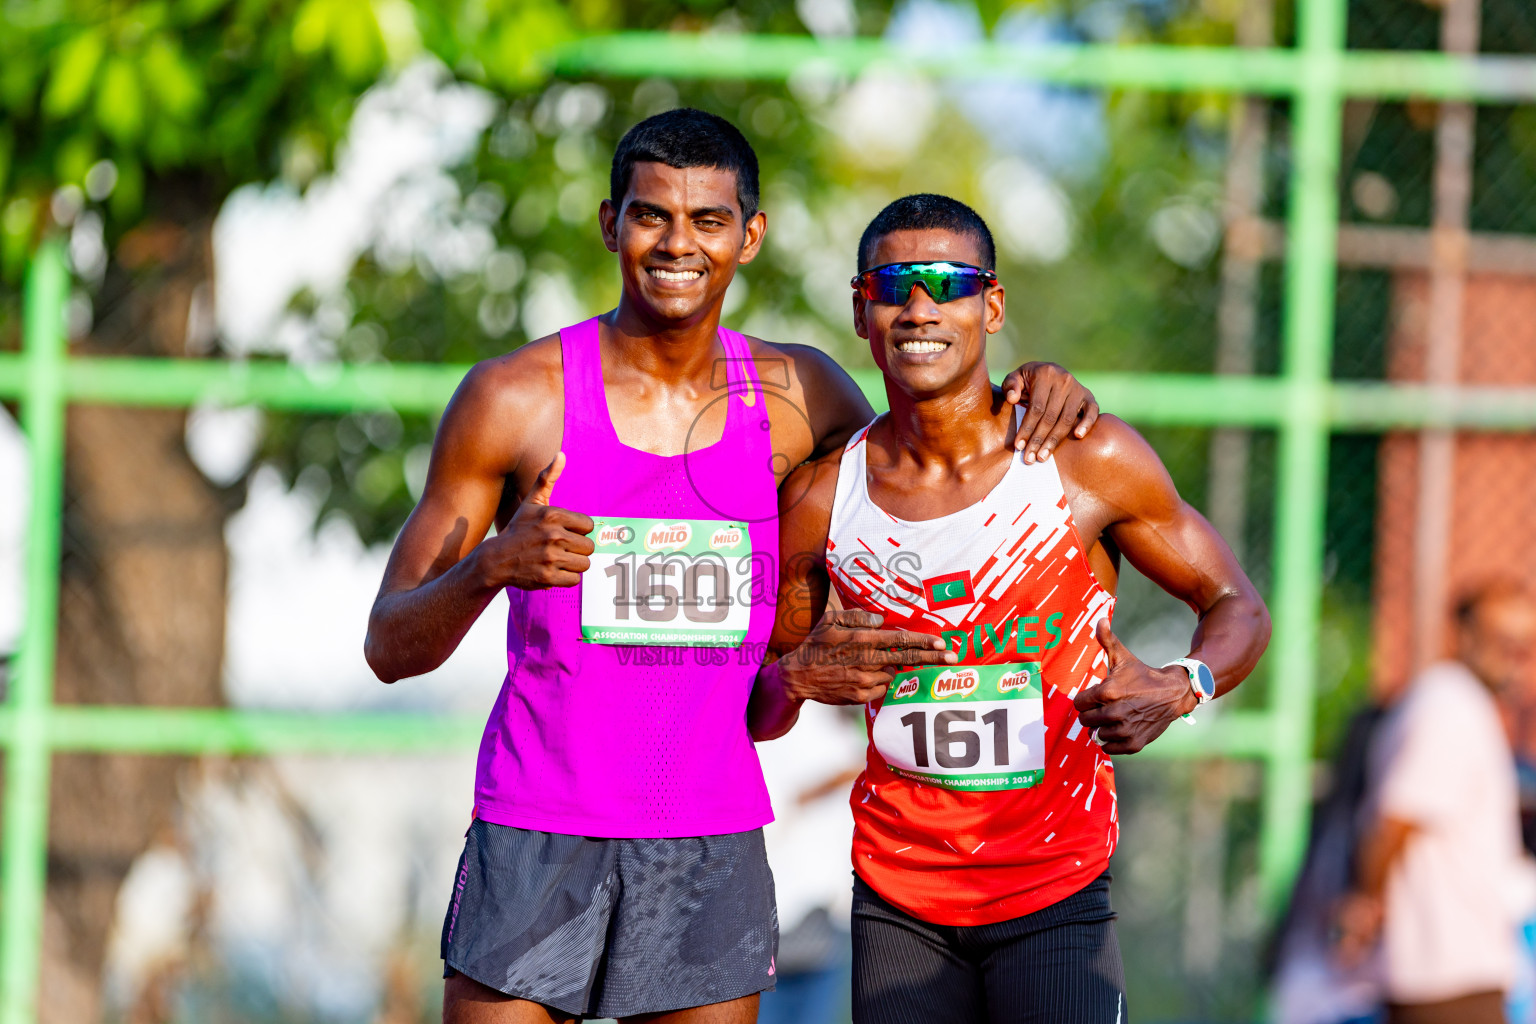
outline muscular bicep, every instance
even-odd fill
[[[1178,500],[1174,508],[1151,515],[1128,518],[1110,527],[1108,534],[1125,557],[1142,573],[1165,590],[1183,600],[1198,613],[1205,611],[1223,596],[1246,587],[1246,580],[1228,545],[1201,514],[1185,502]]]
[[[456,564],[487,536],[501,495],[501,483],[461,480],[443,484],[436,492],[426,492],[407,520],[395,542],[384,576],[380,593],[390,593],[413,588],[438,577]]]
[[[780,572],[773,629],[769,644],[771,656],[781,656],[799,645],[819,621],[826,607],[830,586],[825,564],[825,550],[832,495],[836,477],[836,461],[819,460],[802,466],[788,478],[780,488],[779,541]]]
[[[467,555],[487,535],[504,500],[504,493],[518,468],[521,452],[521,432],[497,413],[503,396],[497,394],[496,382],[478,368],[467,377],[445,411],[436,434],[422,496],[397,537],[382,582],[380,594],[412,589],[441,575]]]
[[[1181,497],[1160,459],[1143,438],[1123,423],[1107,416],[1105,436],[1100,438],[1100,456],[1086,472],[1094,499],[1108,510],[1101,532],[1133,565],[1161,588],[1185,601],[1197,614],[1206,611],[1225,595],[1252,589],[1228,544],[1208,521]]]

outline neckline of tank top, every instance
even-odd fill
[[[867,449],[868,443],[867,430],[862,443],[866,450],[860,457],[865,461],[866,471],[861,474],[858,485],[865,501],[898,524],[912,528],[925,528],[981,510],[997,495],[1015,472],[1032,469],[1055,468],[1053,461],[1036,462],[1032,467],[1023,463],[1023,451],[1015,450],[1004,475],[982,496],[970,504],[954,511],[933,518],[921,520],[909,520],[898,517],[875,501],[869,492],[867,465]],[[1016,432],[1022,419],[1022,406],[1015,406],[1014,425]]]
[[[762,390],[760,383],[747,380],[744,372],[738,368],[738,379],[733,385],[729,378],[731,364],[734,360],[722,326],[717,327],[717,337],[725,354],[728,374],[726,392],[722,397],[727,400],[727,418],[719,438],[708,445],[670,455],[647,451],[628,444],[619,436],[607,401],[605,380],[602,362],[601,333],[601,319],[594,316],[590,322],[597,343],[595,352],[597,393],[610,437],[613,443],[630,454],[664,460],[699,457],[720,447],[734,426],[739,426],[739,418],[735,403],[728,402],[730,397],[741,394],[760,394]],[[741,404],[749,408],[756,404],[742,398]]]

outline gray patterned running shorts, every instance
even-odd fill
[[[777,939],[775,896],[761,831],[680,839],[604,839],[532,831],[475,820],[467,835],[444,925],[441,948],[447,978],[458,972],[495,990],[582,1018],[624,1017],[723,1002],[774,988]]]

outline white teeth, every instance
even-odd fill
[[[935,341],[919,341],[901,342],[897,347],[899,352],[916,354],[921,353],[935,353],[944,351],[947,347],[946,343]]]
[[[696,280],[702,276],[702,271],[689,271],[673,272],[655,268],[649,268],[648,272],[653,276],[661,280],[681,282]]]

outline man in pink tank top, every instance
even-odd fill
[[[440,422],[424,493],[395,544],[370,621],[365,655],[388,683],[441,665],[497,591],[509,593],[508,672],[480,745],[472,823],[443,926],[444,1019],[458,1024],[607,1017],[689,1022],[752,1021],[759,993],[774,986],[777,919],[760,829],[772,816],[745,715],[772,624],[777,560],[777,487],[796,466],[838,449],[873,414],[854,382],[822,353],[806,346],[772,344],[719,328],[722,301],[736,268],[753,260],[765,235],[754,153],[733,125],[698,110],[674,110],[635,125],[619,145],[599,218],[604,242],[619,258],[623,288],[617,309],[474,367]],[[1013,398],[1034,397],[1020,439],[1044,459],[1069,431],[1085,433],[1097,412],[1091,397],[1058,366],[1029,363],[1004,384]],[[871,628],[865,641],[892,647],[902,636]],[[942,650],[912,650],[911,661],[943,659]]]

